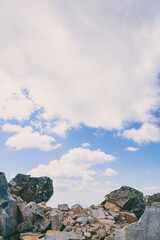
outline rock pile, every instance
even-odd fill
[[[53,184],[51,179],[45,177],[37,178],[32,178],[27,175],[18,174],[8,185],[4,173],[0,173],[0,236],[1,234],[0,240],[3,240],[12,235],[11,239],[18,240],[79,240],[127,240],[138,239],[144,240],[160,239],[160,238],[152,238],[151,235],[155,236],[154,231],[158,237],[160,236],[160,208],[158,207],[160,200],[158,195],[143,197],[142,193],[130,187],[123,187],[105,196],[105,200],[101,205],[95,206],[94,205],[83,209],[80,204],[76,204],[69,208],[67,204],[61,204],[56,208],[47,207],[46,203],[53,192]],[[150,204],[145,211],[144,215],[142,215],[146,205]],[[140,234],[144,238],[138,238]],[[154,226],[152,230],[152,225]]]

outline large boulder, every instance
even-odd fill
[[[122,186],[120,189],[112,191],[111,193],[106,195],[105,197],[106,201],[110,202],[121,208],[123,208],[126,203],[131,199],[138,197],[143,197],[143,193],[133,188],[126,186]]]
[[[30,177],[30,175],[19,174],[9,182],[9,186],[11,193],[17,196],[20,196],[24,201],[29,202],[33,201],[37,203],[42,202],[46,202],[50,199],[53,194],[53,180],[48,177],[40,177],[38,178],[34,177]]]
[[[144,213],[138,222],[134,223],[131,224],[118,231],[115,235],[115,240],[156,240],[160,239],[160,207],[151,207],[147,206],[145,211]]]
[[[4,173],[0,172],[0,235],[6,238],[7,237],[11,235],[12,235],[15,230],[17,223],[17,205],[16,201],[11,195],[9,191],[8,184]]]

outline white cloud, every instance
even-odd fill
[[[17,148],[15,149],[18,150],[25,148],[36,148],[44,151],[53,150],[58,148],[62,145],[60,144],[51,144],[56,141],[55,140],[53,137],[46,135],[40,135],[40,133],[38,132],[33,131],[33,129],[29,126],[23,128],[18,125],[5,124],[2,128],[3,131],[12,132],[18,132],[18,133],[11,137],[6,141],[5,145],[13,148]]]
[[[90,143],[84,142],[86,143],[82,143],[82,147],[85,148],[89,148],[91,146]]]
[[[158,143],[156,142],[160,142],[160,128],[157,126],[153,124],[149,123],[145,123],[140,127],[142,128],[137,129],[133,128],[129,130],[125,130],[121,135],[128,139],[131,139],[139,144],[153,142]]]
[[[110,181],[106,181],[107,186],[108,185],[111,185],[113,183]]]
[[[55,121],[53,124],[47,123],[49,124],[46,124],[45,130],[50,133],[53,133],[59,136],[64,138],[65,136],[66,138],[66,133],[71,127],[71,123],[70,125],[67,121],[63,120],[59,120]]]
[[[104,175],[109,176],[114,176],[118,175],[118,172],[113,169],[109,168],[107,168],[104,173]]]
[[[82,123],[91,127],[102,127],[107,129],[122,128],[126,122],[145,122],[155,119],[150,110],[155,110],[159,103],[159,89],[157,79],[157,74],[159,70],[160,56],[160,17],[160,4],[157,0],[153,7],[152,1],[146,6],[146,1],[129,1],[125,0],[119,1],[94,1],[90,10],[90,1],[70,1],[67,7],[59,5],[59,1],[43,1],[33,0],[23,1],[17,0],[12,3],[7,1],[1,4],[0,13],[1,19],[0,26],[2,30],[0,39],[1,53],[0,65],[13,82],[0,89],[0,96],[4,96],[0,100],[0,117],[5,119],[16,118],[20,120],[28,118],[34,110],[33,102],[45,111],[41,116],[47,120],[52,119],[64,119],[74,127]],[[63,124],[55,127],[53,131],[63,137],[69,127]],[[19,90],[27,87],[29,93],[29,99]],[[1,72],[0,79],[4,79]]]
[[[144,193],[146,195],[152,195],[159,192],[160,190],[160,186],[148,186],[150,187],[145,187],[137,188]]]
[[[2,127],[2,131],[7,132],[20,132],[22,129],[23,128],[19,125],[14,125],[6,123],[6,125],[5,123]]]
[[[40,176],[44,175],[49,176],[55,181],[55,187],[58,188],[66,188],[70,190],[71,191],[81,191],[94,189],[99,183],[95,180],[94,181],[94,176],[96,172],[90,169],[93,165],[95,165],[107,163],[111,162],[115,160],[115,157],[109,154],[107,154],[99,150],[96,150],[92,151],[88,149],[82,148],[75,148],[70,150],[69,151],[69,152],[61,157],[60,160],[56,160],[50,161],[51,162],[47,165],[40,164],[37,168],[33,169],[28,173],[32,175],[33,176]]]
[[[123,149],[127,151],[134,152],[139,151],[139,148],[132,147],[126,147],[128,148]]]
[[[16,119],[20,121],[24,119],[28,119],[29,118],[31,113],[35,111],[37,108],[33,102],[34,101],[32,101],[26,97],[21,86],[15,80],[10,78],[5,72],[0,69],[0,118],[3,119]]]

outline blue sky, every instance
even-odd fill
[[[0,51],[1,55],[0,62],[0,136],[1,170],[5,172],[8,180],[18,173],[27,173],[33,176],[49,176],[54,180],[55,193],[49,204],[53,206],[66,202],[70,205],[78,202],[85,206],[103,201],[104,194],[123,185],[128,185],[136,188],[147,194],[152,194],[160,191],[159,176],[160,164],[159,160],[160,150],[160,87],[159,83],[160,61],[160,4],[158,0],[149,1],[113,0],[87,0],[83,1],[65,0],[45,0],[14,1],[6,0],[0,2]]]

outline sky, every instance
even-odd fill
[[[124,185],[130,186],[142,191],[145,195],[160,192],[160,84],[160,0],[100,0],[27,0],[0,0],[0,7],[0,163],[0,171],[4,171],[9,182],[18,173],[29,174],[34,177],[47,176],[53,179],[54,187],[54,194],[48,203],[51,206],[55,206],[59,203],[67,203],[71,206],[76,203],[86,206],[102,202],[107,193]]]

